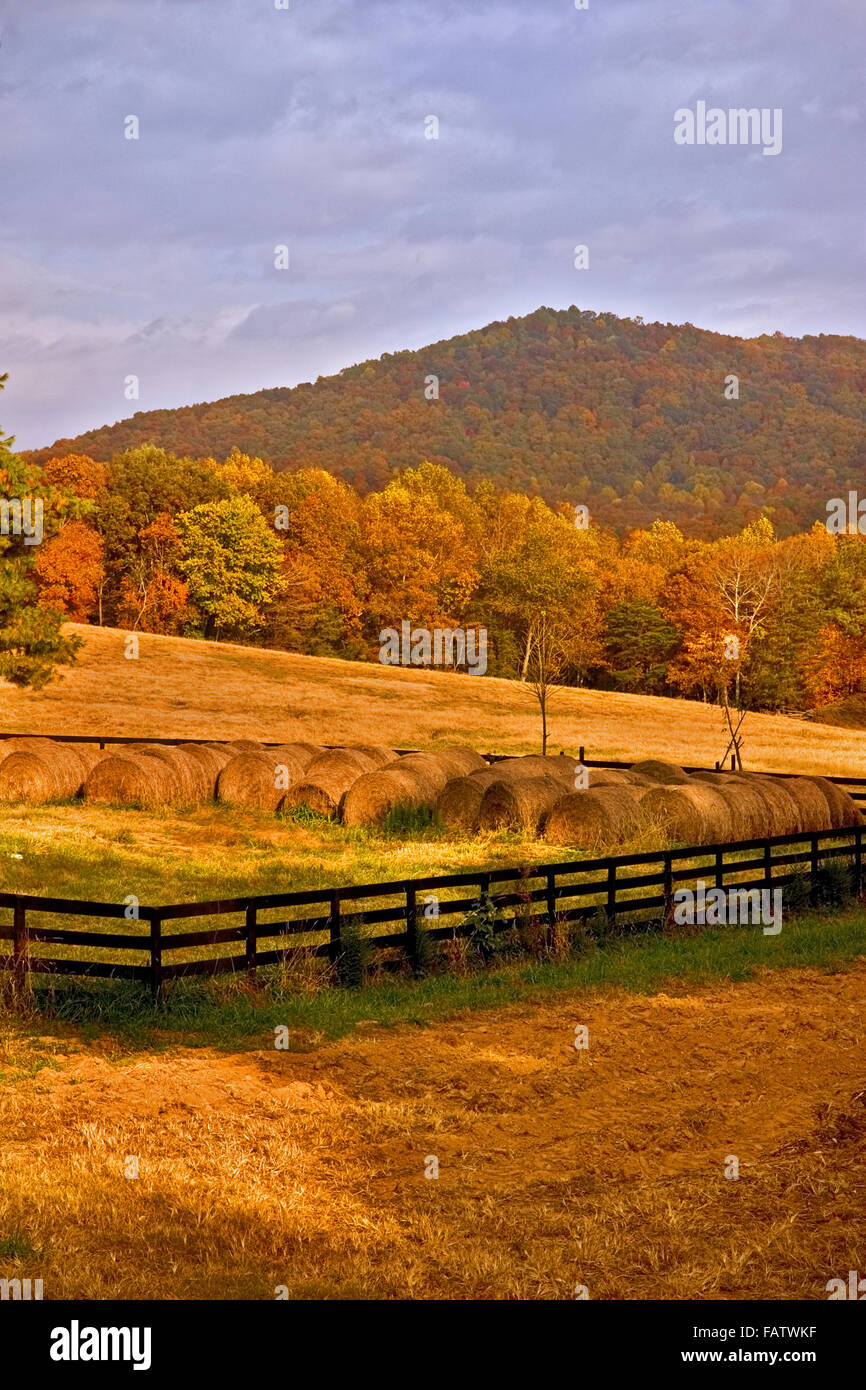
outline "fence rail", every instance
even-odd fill
[[[651,920],[670,922],[675,886],[710,881],[712,888],[750,890],[783,887],[799,874],[807,873],[814,896],[824,862],[842,857],[851,861],[855,891],[862,891],[863,825],[850,828],[539,865],[497,869],[203,902],[140,906],[132,933],[71,930],[33,922],[34,914],[126,920],[129,909],[124,905],[0,892],[0,910],[11,911],[11,921],[0,922],[0,941],[11,941],[11,952],[0,956],[0,970],[9,971],[13,994],[23,994],[32,975],[70,975],[134,980],[149,984],[155,1000],[161,999],[166,982],[183,977],[243,972],[253,982],[259,968],[280,963],[296,950],[329,959],[340,973],[349,931],[372,926],[398,928],[368,937],[368,948],[379,953],[382,963],[397,968],[405,961],[418,972],[425,942],[472,935],[473,923],[440,924],[442,918],[463,918],[480,907],[495,909],[491,930],[498,933],[515,926],[552,933],[558,924],[586,920],[602,912],[610,928],[627,915],[656,914]],[[144,956],[139,962],[91,960],[31,953],[31,948],[53,945]],[[196,931],[165,931],[165,923],[231,915],[243,918],[233,925]],[[213,955],[191,960],[172,959],[174,952],[230,945],[242,948],[238,954]],[[261,915],[281,909],[314,909],[320,911],[265,921]],[[437,912],[428,916],[429,898],[420,906],[424,894],[433,895]],[[381,899],[392,899],[382,907],[361,906]],[[457,889],[457,897],[440,896]]]

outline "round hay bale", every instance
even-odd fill
[[[486,791],[498,778],[496,770],[488,768],[463,777],[452,778],[439,794],[436,803],[436,810],[443,824],[449,829],[470,834],[478,832],[481,803]]]
[[[218,776],[216,792],[218,801],[239,806],[250,806],[275,812],[288,792],[304,778],[305,767],[287,747],[239,753],[223,767]]]
[[[279,749],[306,770],[313,761],[329,751],[321,746],[302,742],[292,741],[285,744],[276,745],[272,748],[264,748],[257,744],[257,750],[268,756]]]
[[[726,842],[734,838],[732,820],[726,800],[717,789],[707,783],[663,784],[644,791],[641,798],[641,806],[646,816],[657,819],[668,836],[675,841],[688,845]]]
[[[398,757],[396,751],[383,745],[348,745],[344,751],[361,753],[373,761],[375,766],[380,767],[395,761]]]
[[[218,750],[211,746],[202,744],[189,744],[184,746],[184,750],[199,766],[201,773],[201,800],[214,800],[216,793],[216,785],[219,774],[230,758],[230,754],[222,749]]]
[[[328,752],[313,760],[303,775],[303,779],[293,787],[280,801],[278,809],[287,810],[304,804],[311,810],[332,818],[337,816],[344,795],[359,777],[367,772],[374,771],[379,765],[374,758],[356,749],[342,749]]]
[[[637,832],[643,820],[642,804],[638,791],[624,784],[611,784],[568,793],[558,799],[548,813],[544,826],[544,838],[551,843],[586,849],[596,849],[613,845],[626,839]]]
[[[431,750],[429,754],[418,755],[410,754],[405,757],[413,758],[417,756],[433,757],[439,766],[446,774],[446,781],[451,777],[470,774],[475,771],[482,771],[488,768],[486,760],[473,749],[456,745]],[[401,765],[407,758],[401,758]]]
[[[434,763],[432,770],[416,762],[411,766],[403,768],[403,763],[409,761],[408,756],[380,769],[360,775],[343,796],[341,812],[343,823],[349,826],[369,826],[381,823],[391,810],[399,806],[411,808],[434,807],[437,797],[448,779],[446,774]],[[414,760],[423,755],[410,755]]]
[[[487,770],[487,765],[483,759],[471,749],[457,748],[447,748],[430,752],[414,752],[397,758],[382,769],[384,771],[395,769],[405,772],[414,770],[420,773],[425,782],[434,787],[434,798],[451,778],[470,774],[475,771]]]
[[[781,836],[797,833],[803,828],[801,810],[793,795],[787,790],[783,780],[751,773],[740,774],[748,783],[756,788],[767,805],[766,827],[763,832],[764,837]]]
[[[827,803],[830,815],[830,828],[836,829],[863,824],[863,816],[854,800],[842,787],[826,778],[818,776],[804,778],[819,788]]]
[[[105,751],[96,744],[83,744],[75,743],[66,747],[72,747],[84,767],[87,773],[105,756]]]
[[[73,797],[79,794],[88,772],[87,762],[75,749],[61,743],[46,743],[38,751],[33,748],[22,748],[8,755],[0,764],[0,802],[25,802],[34,804]]]
[[[483,832],[505,829],[525,831],[538,836],[547,815],[563,796],[563,785],[559,778],[543,776],[532,778],[502,779],[494,780],[485,790],[479,810],[479,829]]]
[[[230,742],[224,742],[205,740],[195,746],[206,748],[212,751],[222,759],[222,765],[229,761],[230,758],[241,751],[236,745]]]
[[[153,759],[165,764],[171,770],[174,781],[174,787],[171,798],[172,803],[187,805],[200,803],[211,798],[213,793],[208,790],[208,775],[204,767],[187,746],[165,745],[154,745],[140,756]]]
[[[500,760],[491,765],[497,772],[501,778],[522,778],[546,776],[564,780],[570,785],[574,785],[574,770],[578,765],[578,760],[567,754],[546,756],[538,755],[528,755]]]
[[[693,775],[692,781],[711,786],[722,798],[727,806],[731,822],[731,839],[735,841],[761,838],[766,834],[767,806],[759,791],[734,774],[726,773],[702,772]]]
[[[7,757],[16,752],[32,750],[38,753],[43,752],[54,746],[54,741],[47,738],[37,737],[16,737],[0,740],[0,764]]]
[[[620,785],[649,787],[655,784],[644,775],[629,770],[605,768],[588,768],[588,783],[590,789],[597,786]]]
[[[651,782],[664,785],[687,784],[690,779],[681,767],[664,761],[649,759],[633,764],[631,770],[639,775],[649,778]]]
[[[802,777],[783,778],[782,784],[785,790],[795,801],[800,812],[801,827],[804,831],[832,829],[832,818],[828,799],[823,790],[810,779]]]
[[[166,761],[150,757],[140,752],[124,748],[122,753],[108,753],[88,774],[82,791],[86,800],[104,804],[135,806],[148,809],[171,804],[176,798],[178,789],[175,769]]]

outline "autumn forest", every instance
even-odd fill
[[[44,538],[36,547],[4,533],[0,674],[24,684],[47,680],[53,660],[69,658],[75,640],[61,636],[64,618],[148,632],[231,640],[355,660],[377,660],[381,631],[401,627],[485,629],[489,674],[527,679],[546,650],[556,682],[651,694],[676,694],[767,710],[813,710],[866,688],[866,548],[859,534],[834,533],[826,524],[828,501],[855,487],[865,459],[866,343],[838,338],[737,340],[685,326],[650,324],[572,309],[544,310],[415,352],[397,353],[309,385],[172,411],[152,412],[24,456],[0,443],[0,493],[44,499]]]
[[[558,681],[653,694],[679,694],[763,709],[794,709],[819,705],[857,691],[866,681],[866,546],[859,536],[833,535],[820,522],[804,533],[779,539],[765,516],[715,541],[686,538],[673,522],[661,519],[620,536],[563,502],[557,506],[483,481],[471,488],[440,464],[424,462],[363,496],[321,468],[275,473],[263,460],[234,452],[225,460],[179,458],[152,444],[120,452],[106,465],[79,453],[51,458],[39,469],[27,464],[27,486],[46,497],[45,538],[37,549],[29,579],[44,614],[141,631],[239,640],[318,655],[376,660],[381,630],[408,621],[427,628],[484,626],[488,635],[488,672],[508,677],[526,675],[542,631],[557,633]]]

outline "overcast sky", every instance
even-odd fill
[[[271,0],[0,0],[0,135],[3,169],[0,229],[0,369],[10,372],[0,423],[28,448],[135,413],[309,380],[385,351],[412,348],[545,305],[590,308],[747,334],[866,333],[864,228],[865,0],[594,0],[582,11],[570,0],[293,0],[284,11]],[[765,156],[760,146],[676,145],[674,111],[701,101],[720,107],[782,108],[783,140],[780,154]],[[133,373],[141,380],[139,401],[124,399],[124,380]],[[589,246],[589,270],[574,269],[575,245]],[[289,246],[289,269],[275,269],[275,246]],[[439,118],[439,140],[424,138],[428,115]],[[124,138],[129,115],[139,119],[139,140]]]

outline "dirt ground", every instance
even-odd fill
[[[34,1250],[13,1272],[44,1277],[45,1297],[272,1298],[281,1286],[293,1298],[574,1298],[581,1285],[591,1299],[826,1298],[826,1281],[866,1265],[866,960],[844,972],[766,971],[749,983],[647,996],[608,993],[559,995],[544,1004],[462,1015],[447,1025],[390,1029],[368,1023],[347,1039],[306,1051],[304,1038],[232,1055],[190,1049],[117,1061],[98,1043],[40,1041],[58,1067],[0,1086],[0,1236],[23,1230]],[[588,1049],[575,1048],[575,1025],[588,1028]],[[127,1157],[138,1157],[138,1179],[122,1176]],[[739,1179],[724,1177],[732,1155],[739,1161]],[[16,1262],[0,1258],[0,1277]]]

